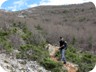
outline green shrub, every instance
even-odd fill
[[[79,17],[79,22],[82,22],[86,20],[86,18],[84,17],[80,18]]]
[[[19,30],[15,27],[12,27],[10,30],[11,33],[14,34]]]
[[[44,46],[40,45],[35,46],[37,45],[27,44],[26,45],[22,45],[19,50],[20,50],[20,54],[22,54],[18,56],[17,54],[17,58],[21,57],[19,58],[25,58],[29,60],[39,61],[37,62],[39,62],[43,60],[44,58],[49,57],[48,51],[46,50],[45,50]],[[31,51],[31,55],[27,52]]]
[[[5,47],[7,53],[8,52],[9,53],[13,51],[13,49],[10,43],[6,43],[4,47]]]
[[[71,43],[72,41],[72,45],[74,45],[76,43],[76,39],[75,36],[73,37]]]
[[[5,49],[7,53],[13,52],[12,51],[13,49],[11,44],[7,38],[10,34],[10,33],[9,29],[8,31],[0,30],[0,43],[3,47],[3,49]]]
[[[93,64],[81,63],[78,64],[79,66],[78,70],[79,68],[78,72],[88,72],[93,69],[95,65]]]
[[[2,36],[6,36],[10,33],[8,31],[0,30],[0,37]]]
[[[19,22],[17,23],[13,23],[12,30],[13,33],[15,33],[20,30],[22,33],[19,33],[19,34],[21,37],[26,43],[26,44],[30,44],[32,41],[32,32],[28,30],[26,24]]]
[[[7,40],[6,37],[2,36],[0,36],[0,43],[2,43]]]
[[[32,35],[32,33],[28,31],[22,35],[21,36],[25,42],[30,42]]]
[[[56,58],[57,56],[60,61],[61,54],[60,56],[60,51],[57,51],[55,55]]]
[[[92,55],[89,53],[83,53],[82,57],[80,58],[82,58],[82,62],[91,63],[92,61]]]
[[[47,70],[51,70],[53,72],[62,72],[63,69],[62,68],[63,64],[61,63],[56,62],[50,59],[50,58],[46,58],[41,62],[41,66],[42,64]]]
[[[9,43],[5,37],[5,39],[1,39],[0,37],[1,43],[0,41],[0,46],[1,44],[3,48],[1,49],[4,49],[7,53],[11,53],[13,50],[13,48],[10,42]]]
[[[91,70],[93,70],[91,69],[95,66],[96,60],[96,55],[94,55],[89,52],[79,52],[79,50],[78,50],[71,45],[69,45],[66,51],[66,57],[67,61],[69,61],[78,65],[79,68],[77,69],[79,69],[78,72],[87,72]],[[60,58],[60,52],[57,52],[56,54],[57,55],[55,56]]]
[[[93,40],[93,39],[91,35],[88,39],[88,48],[92,48]]]
[[[16,27],[21,29],[24,30],[27,28],[25,23],[17,22],[19,23],[13,23],[13,26],[11,27]]]
[[[67,10],[65,10],[61,13],[69,13],[69,11]]]
[[[34,27],[38,30],[43,30],[39,24],[36,26]]]

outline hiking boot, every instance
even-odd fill
[[[62,62],[65,64],[66,64],[66,62]]]

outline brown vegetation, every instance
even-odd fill
[[[58,44],[59,37],[61,36],[65,37],[63,38],[69,42],[67,43],[71,43],[75,45],[74,46],[79,48],[83,50],[87,50],[96,53],[96,9],[93,3],[89,2],[91,3],[86,3],[77,5],[59,6],[41,6],[28,9],[20,11],[14,12],[8,12],[0,11],[0,27],[4,29],[9,28],[14,23],[19,24],[17,23],[26,24],[29,30],[32,31],[33,35],[35,36],[39,35],[39,37],[37,37],[37,39],[42,38],[39,40],[44,39],[42,40],[46,39],[47,42],[54,44]],[[17,42],[20,40],[18,39],[16,40],[19,40],[15,42]],[[15,44],[18,45],[18,44],[19,43]],[[16,39],[15,37],[14,39]]]

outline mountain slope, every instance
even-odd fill
[[[59,38],[61,35],[68,43],[68,48],[69,48],[66,53],[68,61],[79,65],[79,72],[85,71],[84,72],[88,71],[93,68],[94,64],[96,61],[96,9],[93,3],[90,2],[88,3],[74,5],[70,5],[64,6],[65,5],[59,6],[41,6],[28,9],[20,11],[14,12],[9,12],[4,10],[0,10],[0,54],[2,58],[3,54],[6,56],[4,58],[8,57],[9,60],[8,61],[4,60],[1,59],[1,61],[0,65],[5,64],[6,66],[6,61],[9,66],[6,67],[4,66],[6,68],[8,67],[10,71],[10,66],[14,69],[13,70],[18,66],[16,63],[14,67],[12,67],[14,65],[10,63],[11,59],[13,62],[18,60],[18,59],[27,61],[25,65],[30,65],[30,62],[33,61],[37,61],[37,62],[48,70],[50,70],[54,72],[60,72],[64,69],[60,69],[62,68],[62,64],[57,62],[54,62],[57,61],[53,56],[53,59],[54,61],[52,61],[48,52],[45,48],[45,45],[49,43],[58,46]],[[14,54],[14,50],[19,51],[18,53]],[[16,58],[14,61],[14,57]],[[31,68],[30,66],[27,67]],[[23,65],[21,64],[20,64],[21,66]],[[18,69],[19,68],[15,69],[18,70]]]
[[[58,40],[60,36],[63,36],[65,40],[66,40],[70,43],[73,43],[75,46],[80,48],[81,49],[91,51],[94,53],[96,53],[96,48],[95,50],[96,44],[96,26],[96,9],[93,3],[89,2],[91,3],[87,3],[76,5],[59,6],[41,6],[28,9],[20,11],[14,12],[12,12],[0,11],[0,16],[1,14],[0,21],[0,27],[10,27],[11,24],[16,23],[25,23],[30,31],[32,31],[34,35],[38,34],[38,35],[42,36],[49,42],[54,44],[58,44]]]

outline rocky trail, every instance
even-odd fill
[[[57,60],[59,59],[55,57],[55,53],[58,51],[59,47],[53,46],[49,44],[48,43],[48,48],[50,55],[51,59],[57,62],[60,62]],[[77,72],[78,68],[76,67],[78,66],[72,63],[68,62],[65,64],[64,65],[64,66],[67,70],[69,72]]]

